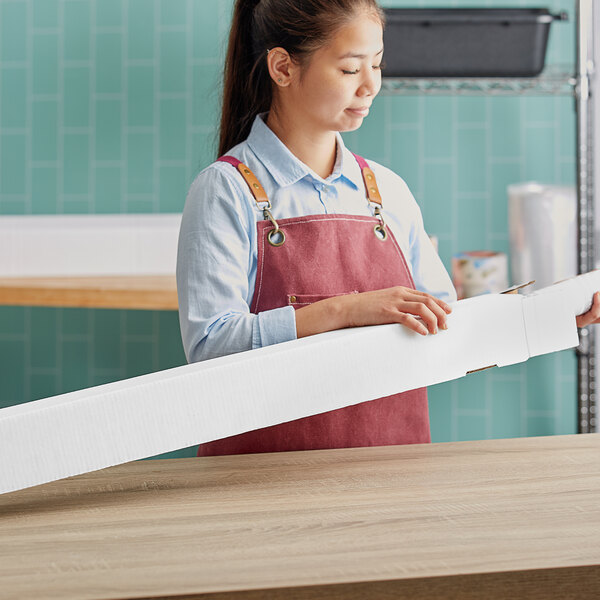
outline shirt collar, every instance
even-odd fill
[[[261,113],[256,116],[247,140],[248,145],[274,178],[278,185],[283,186],[291,185],[308,175],[318,181],[324,181],[319,175],[298,159],[265,123],[266,113]],[[337,151],[336,159],[333,171],[326,181],[332,182],[342,176],[357,189],[362,185],[362,177],[360,168],[353,155],[345,146],[340,133],[336,131]]]

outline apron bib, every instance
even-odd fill
[[[258,260],[255,290],[250,310],[254,314],[288,305],[297,309],[332,296],[371,291],[397,286],[416,288],[403,254],[393,234],[380,218],[351,215],[308,215],[275,221],[270,214],[270,204],[262,187],[248,168],[235,158],[228,156],[219,158],[237,168],[247,182],[259,206],[266,203],[265,220],[257,222]],[[198,448],[199,456],[423,443],[431,442],[426,387],[316,415],[202,444]],[[364,159],[355,155],[361,167],[369,201],[382,205],[374,175]],[[365,373],[365,377],[376,377],[374,369]]]

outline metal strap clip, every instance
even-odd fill
[[[379,218],[380,222],[379,224],[375,225],[374,230],[376,236],[380,241],[385,241],[387,237],[387,231],[383,217],[381,211],[381,206],[377,205],[374,211],[375,216]]]
[[[285,233],[280,228],[277,222],[272,215],[269,209],[271,208],[270,201],[268,205],[263,210],[263,215],[266,220],[270,220],[274,227],[274,229],[270,230],[267,235],[267,239],[271,245],[277,247],[282,245],[285,241]]]

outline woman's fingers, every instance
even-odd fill
[[[398,318],[398,322],[404,326],[424,336],[428,334],[428,329],[423,324],[410,314],[404,313],[400,313]]]
[[[444,302],[426,293],[402,286],[342,296],[333,300],[326,300],[322,302],[335,302],[337,306],[337,313],[342,314],[341,321],[344,327],[349,327],[384,324],[389,323],[400,323],[421,334],[437,333],[438,329],[447,329],[447,315],[452,311],[451,307]]]
[[[418,300],[406,301],[399,306],[399,310],[408,312],[420,316],[427,324],[429,330],[434,333],[437,328],[443,329],[447,329],[447,314],[443,308],[437,303],[433,297],[427,297],[417,296]]]
[[[438,322],[442,323],[445,328],[445,317],[440,316],[441,321],[438,321],[438,314],[436,314],[435,309],[430,308],[428,305],[422,302],[406,302],[405,300],[399,308],[402,313],[408,313],[411,315],[416,315],[420,317],[425,325],[428,331],[433,334],[437,333],[438,327]],[[438,306],[436,310],[443,312]]]
[[[440,306],[445,313],[449,315],[452,311],[452,308],[445,302],[440,299],[425,292],[417,290],[409,290],[412,294],[421,298],[429,298],[439,306]]]
[[[592,305],[589,311],[578,316],[576,318],[577,327],[581,328],[591,324],[595,324],[600,322],[600,292],[595,292]]]

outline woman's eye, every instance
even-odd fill
[[[360,69],[357,69],[353,71],[343,70],[341,71],[345,74],[352,75],[360,73]],[[373,69],[375,70],[379,70],[385,67],[385,63],[383,62],[378,65],[373,65]]]

